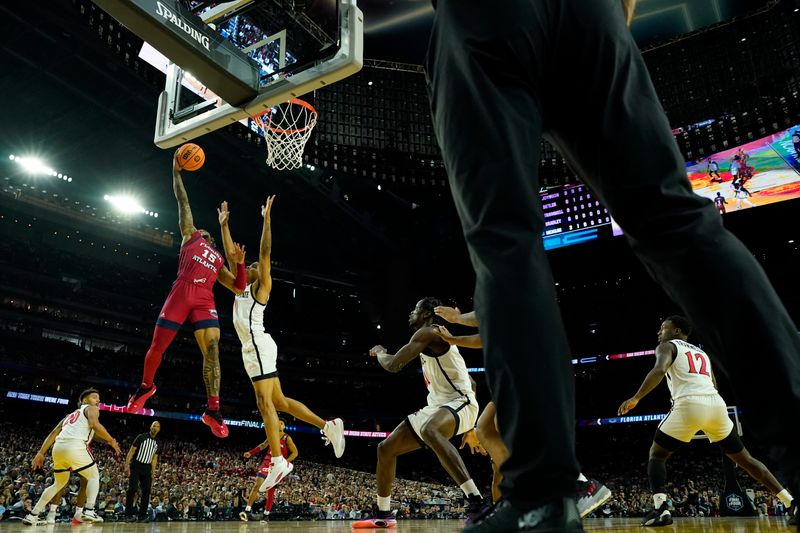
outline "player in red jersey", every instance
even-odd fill
[[[214,240],[208,231],[195,228],[192,213],[177,162],[173,158],[173,190],[178,203],[179,223],[182,239],[177,277],[159,315],[150,347],[145,357],[142,383],[127,404],[127,412],[137,412],[143,408],[145,403],[157,390],[153,380],[164,353],[187,318],[191,321],[197,343],[203,355],[203,375],[208,401],[207,407],[202,416],[203,422],[210,427],[213,434],[221,438],[228,437],[228,429],[219,411],[220,371],[218,344],[220,336],[219,323],[212,290],[216,281],[238,294],[245,288],[246,275],[243,263],[238,267],[236,277],[224,265],[226,257],[214,247]]]
[[[268,440],[266,440],[254,448],[244,453],[244,458],[249,458],[258,454],[262,451],[266,450],[260,466],[253,486],[247,500],[247,505],[244,511],[240,512],[239,517],[241,521],[250,521],[253,517],[251,512],[253,503],[256,501],[270,470],[271,462],[271,454],[269,448]],[[298,455],[298,451],[293,441],[289,435],[285,433],[285,423],[281,418],[280,423],[280,437],[281,455],[290,463],[294,461]],[[264,521],[268,517],[274,501],[275,486],[271,486],[267,492],[267,500],[265,504]]]

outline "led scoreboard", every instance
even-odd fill
[[[596,239],[602,235],[606,234],[610,236],[615,233],[612,227],[612,221],[608,211],[590,191],[586,185],[578,184],[548,190],[540,194],[545,223],[545,229],[543,233],[544,246],[546,250],[577,244]]]

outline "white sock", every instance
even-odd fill
[[[467,497],[474,495],[480,496],[480,493],[475,483],[471,478],[469,480],[460,485],[460,487]]]
[[[664,502],[666,501],[667,497],[668,496],[664,493],[657,493],[653,495],[653,498],[655,509],[659,509]]]
[[[265,515],[269,515],[270,513],[270,511],[265,511]]]
[[[378,510],[383,511],[388,511],[390,510],[390,506],[391,498],[390,496],[385,497],[377,496],[377,498]]]
[[[789,493],[787,489],[783,489],[780,493],[777,494],[777,498],[783,503],[784,507],[788,508],[791,506],[793,499],[792,495]]]
[[[251,510],[251,506],[249,505],[247,505],[245,509],[246,512],[250,512]]]
[[[273,456],[271,460],[271,464],[273,465],[280,464],[285,462],[285,458],[281,455],[282,456]]]
[[[57,512],[58,506],[57,504],[50,504],[48,514],[54,514]]]
[[[83,507],[76,507],[76,508],[74,516],[75,518],[79,518],[82,516],[83,512]]]
[[[588,482],[588,478],[582,473],[579,473],[578,480],[580,482]]]

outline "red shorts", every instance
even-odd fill
[[[215,305],[213,292],[204,287],[200,287],[186,281],[178,279],[174,284],[163,306],[156,324],[157,327],[162,327],[177,331],[188,317],[195,330],[207,328],[219,328],[218,316]]]

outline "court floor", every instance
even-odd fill
[[[255,522],[160,522],[147,524],[109,523],[72,527],[68,524],[31,527],[26,527],[18,521],[0,521],[0,532],[5,532],[26,530],[46,533],[50,531],[81,533],[164,533],[196,533],[205,532],[246,533],[250,532],[291,533],[301,532],[318,533],[350,533],[350,521],[298,522],[273,522],[269,523]],[[797,532],[794,527],[786,526],[786,518],[753,518],[743,519],[721,518],[683,519],[677,518],[672,526],[659,528],[642,528],[639,524],[639,519],[588,519],[584,521],[585,531],[610,532],[644,531],[722,533],[762,533]],[[462,522],[454,520],[400,521],[398,527],[388,530],[397,532],[458,533],[462,526]],[[384,530],[361,529],[353,531],[375,532]]]

